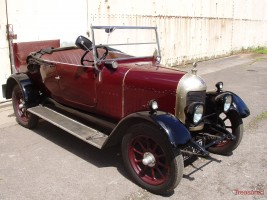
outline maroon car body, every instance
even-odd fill
[[[235,149],[241,141],[243,133],[243,127],[242,118],[249,116],[249,110],[240,97],[230,91],[223,91],[223,82],[216,83],[217,90],[208,92],[204,80],[197,75],[196,64],[191,74],[160,65],[160,49],[156,27],[92,26],[92,41],[80,35],[76,41],[76,47],[50,48],[31,53],[27,58],[28,68],[26,72],[11,75],[7,82],[6,87],[5,98],[12,98],[14,110],[18,123],[28,128],[34,128],[37,124],[38,118],[42,118],[81,139],[101,149],[114,145],[121,145],[122,156],[126,169],[135,182],[142,187],[157,194],[163,194],[171,192],[179,183],[183,174],[184,161],[195,156],[208,156],[209,152],[221,154],[227,154]],[[153,32],[156,39],[146,42],[133,42],[128,37],[122,36],[127,42],[110,45],[109,40],[113,33],[121,30],[131,30],[136,31],[132,35],[136,36],[139,31],[148,30]],[[141,45],[136,52],[142,52],[146,50],[142,45],[155,45],[155,52],[147,56],[134,56],[130,53],[125,53],[112,46]],[[104,31],[108,38],[108,44],[96,43],[96,30]],[[143,39],[143,34],[136,39]]]
[[[44,82],[46,89],[53,99],[63,104],[79,109],[109,117],[115,120],[119,120],[134,112],[143,111],[148,110],[148,102],[152,99],[156,99],[161,106],[162,110],[175,114],[174,108],[176,97],[176,90],[178,82],[185,73],[177,70],[165,68],[152,61],[154,57],[143,59],[139,59],[128,61],[122,61],[118,62],[119,66],[115,72],[101,65],[102,78],[100,82],[93,68],[80,66],[80,59],[84,52],[78,48],[73,50],[61,51],[50,54],[44,54],[41,58],[53,65],[43,65],[40,69],[40,73]],[[59,80],[54,78],[59,76]]]

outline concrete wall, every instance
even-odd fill
[[[158,26],[163,58],[162,62],[169,65],[176,65],[193,59],[210,58],[229,54],[234,51],[244,48],[262,46],[267,46],[267,0],[178,0],[157,0],[149,1],[139,0],[131,1],[111,0],[104,1],[94,1],[88,4],[88,19],[89,23],[100,25],[112,24],[121,25],[147,25]]]
[[[215,57],[228,54],[239,49],[244,48],[260,46],[267,46],[267,0],[261,0],[167,0],[153,0],[149,1],[139,0],[128,1],[116,0],[78,0],[74,1],[56,0],[49,0],[45,1],[37,0],[8,0],[8,14],[10,23],[14,24],[14,29],[18,36],[18,41],[25,41],[51,39],[60,39],[63,46],[71,44],[79,34],[85,35],[89,29],[91,24],[96,25],[135,25],[158,26],[164,64],[173,65],[180,64],[188,60],[195,59]]]

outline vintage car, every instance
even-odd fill
[[[124,165],[130,176],[137,184],[149,191],[158,194],[164,194],[172,192],[179,183],[183,175],[184,160],[194,156],[209,156],[209,152],[219,154],[229,154],[240,144],[243,134],[243,127],[242,118],[249,116],[250,112],[246,105],[240,97],[232,92],[223,90],[223,82],[218,82],[214,91],[208,91],[204,80],[197,75],[196,63],[190,73],[166,67],[160,64],[161,56],[157,27],[91,26],[91,41],[82,35],[78,37],[74,47],[48,48],[30,54],[27,58],[27,71],[23,73],[17,73],[10,76],[5,86],[5,97],[12,100],[15,114],[18,124],[31,129],[37,125],[39,117],[59,127],[86,142],[100,149],[107,148],[116,145],[120,145]]]

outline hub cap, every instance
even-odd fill
[[[148,152],[147,151],[144,155],[142,162],[145,166],[154,167],[156,162],[155,158],[152,153]]]

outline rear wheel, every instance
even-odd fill
[[[16,115],[16,119],[19,124],[27,128],[31,129],[35,127],[37,127],[36,126],[38,122],[38,117],[28,112],[25,106],[25,101],[22,90],[21,89],[18,84],[13,88],[12,95],[12,101],[15,117]]]
[[[208,149],[211,153],[226,155],[233,151],[233,150],[237,148],[241,141],[243,136],[243,124],[242,120],[239,115],[236,111],[229,111],[229,112],[225,114],[223,112],[220,116],[219,124],[224,128],[234,135],[236,138],[235,140],[231,140],[227,139],[220,142],[220,143],[213,146]]]
[[[181,154],[175,155],[172,149],[169,141],[159,130],[152,126],[148,124],[137,124],[129,129],[128,133],[124,137],[122,143],[122,155],[123,159],[126,169],[133,179],[137,184],[151,192],[158,194],[167,194],[172,191],[178,185],[182,178],[184,165],[183,158]]]

